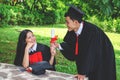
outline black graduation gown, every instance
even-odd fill
[[[75,50],[76,36],[74,31],[68,31],[65,37],[64,38],[64,42],[60,44],[63,49],[62,51],[61,49],[62,54],[68,59],[76,62],[77,70],[78,70],[78,74],[82,74],[88,76],[89,78],[89,80],[116,80],[116,74],[115,61],[115,57],[113,47],[110,41],[103,31],[96,26],[90,23],[84,21],[83,28],[81,35],[79,35],[78,44],[79,42],[79,51],[77,57],[75,54]]]
[[[35,52],[40,52],[38,51],[42,52],[42,55],[43,61],[48,61],[48,63],[51,57],[50,48],[47,46],[43,44],[37,43],[37,48]],[[54,71],[55,69],[55,65],[56,63],[54,58],[53,69]]]
[[[37,43],[37,48],[35,52],[31,53],[30,54],[30,55],[36,53],[37,52],[41,52],[42,54],[42,60],[45,61],[49,62],[49,61],[51,57],[50,48],[46,45],[39,43]],[[22,64],[24,53],[17,53],[14,61],[14,64],[18,66],[22,66]],[[53,69],[51,70],[55,70],[55,66],[56,62],[54,58]]]

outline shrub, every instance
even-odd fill
[[[0,4],[0,15],[2,15],[0,23],[0,25],[9,25],[7,24],[12,25],[16,25],[17,23],[17,14],[21,12],[21,8],[19,7],[9,6],[11,5]]]
[[[116,19],[114,24],[116,29],[116,32],[120,33],[120,19],[118,19],[120,18]]]
[[[7,25],[10,19],[11,14],[9,10],[10,6],[0,4],[0,8],[1,20],[0,25]]]

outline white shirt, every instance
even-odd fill
[[[36,51],[37,47],[37,43],[35,43],[33,47],[29,49],[29,53],[32,52]]]
[[[83,22],[81,22],[80,25],[79,29],[75,32],[77,35],[78,36],[82,33],[83,27]],[[58,47],[59,50],[63,50],[63,49],[59,43],[59,49]]]
[[[83,22],[81,22],[79,29],[75,32],[77,35],[77,36],[80,35],[83,29]]]

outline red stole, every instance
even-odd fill
[[[34,63],[43,61],[42,52],[36,52],[34,53],[29,55],[29,60],[30,64],[33,64]]]
[[[78,38],[81,33],[80,31],[80,34],[78,36],[76,33],[76,42],[75,51],[75,55],[78,55],[79,46],[78,43]],[[82,31],[83,26],[83,22],[82,21],[80,25],[81,31]]]
[[[75,51],[75,55],[78,55],[78,37],[80,37],[76,35],[76,42]]]

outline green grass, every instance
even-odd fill
[[[16,46],[17,42],[20,31],[24,29],[29,29],[33,31],[36,37],[37,41],[38,42],[43,43],[49,46],[51,29],[53,29],[54,27],[56,35],[58,35],[58,42],[62,42],[63,39],[65,34],[66,34],[67,28],[65,28],[65,25],[61,24],[56,24],[58,25],[53,25],[47,26],[49,25],[43,26],[36,26],[38,27],[32,26],[17,26],[4,28],[0,28],[0,62],[13,64],[14,56],[15,58]],[[74,62],[69,61],[63,57],[63,54],[62,56],[58,50],[58,54],[56,56],[57,63],[56,67],[57,71],[73,74],[76,74],[77,73],[76,66]],[[117,76],[117,80],[120,80],[120,77],[117,75],[120,75],[120,39],[119,41],[120,37],[120,34],[116,33],[112,33],[106,32],[106,33],[110,39],[114,47],[116,60]]]

